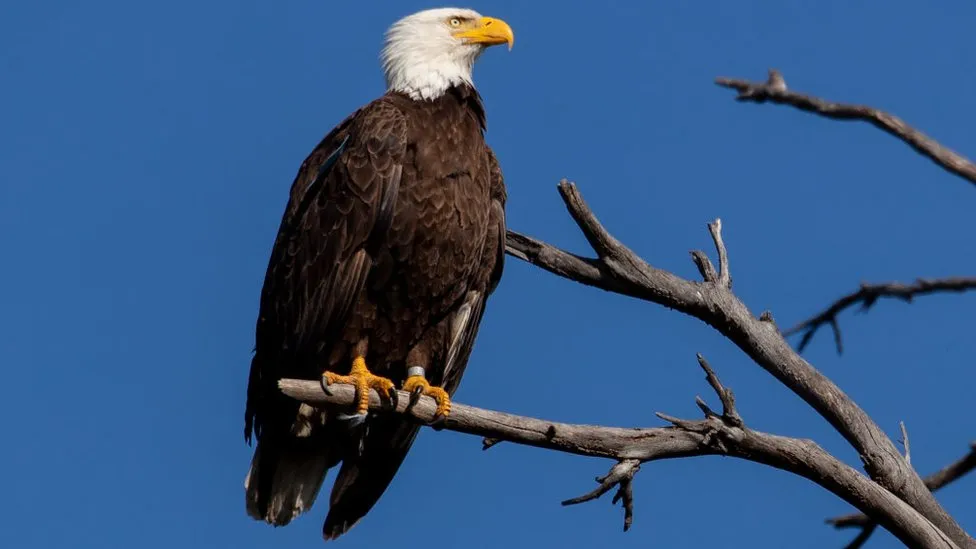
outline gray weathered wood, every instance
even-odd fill
[[[817,331],[825,325],[830,325],[834,332],[835,344],[839,355],[844,351],[837,317],[841,312],[860,304],[860,310],[867,311],[880,299],[898,299],[910,303],[917,297],[932,294],[954,292],[958,293],[976,290],[976,277],[950,277],[942,279],[919,279],[912,283],[891,282],[883,283],[862,283],[858,289],[838,299],[821,312],[782,332],[786,337],[803,332],[801,340],[797,347],[801,354]]]
[[[563,179],[558,189],[570,214],[595,250],[597,258],[583,258],[537,240],[509,231],[506,251],[511,255],[557,275],[591,286],[663,305],[698,318],[722,333],[758,364],[810,405],[836,429],[858,452],[870,477],[913,507],[942,530],[962,548],[976,549],[976,543],[942,507],[881,428],[841,389],[804,359],[790,346],[768,315],[757,318],[731,290],[720,267],[717,280],[698,282],[686,280],[649,264],[609,234],[586,204],[575,185]],[[727,271],[728,258],[718,223],[710,227],[719,257]],[[707,267],[702,268],[701,252],[693,254],[700,270],[710,274]]]
[[[609,484],[632,478],[637,464],[657,460],[709,455],[726,455],[764,464],[797,474],[815,482],[870,516],[911,547],[948,549],[958,547],[953,541],[911,507],[880,486],[829,454],[812,441],[771,435],[728,423],[719,416],[712,416],[700,421],[675,420],[676,426],[670,427],[627,428],[571,424],[515,415],[454,403],[450,416],[441,424],[444,429],[521,444],[587,456],[612,458],[620,461],[603,480]],[[333,384],[327,396],[317,381],[282,379],[278,385],[285,394],[314,406],[350,407],[355,399],[355,390],[351,385]],[[404,413],[425,424],[433,420],[436,404],[431,397],[421,396],[413,407],[409,407],[410,395],[401,390],[395,412],[372,390],[369,409],[375,413]],[[610,489],[602,487],[584,497],[594,498]],[[630,487],[622,485],[624,498]]]
[[[924,478],[927,487],[934,492],[976,470],[976,440],[970,444],[970,450],[966,455],[936,472]],[[868,517],[860,513],[855,513],[832,518],[826,521],[837,528],[865,527],[874,524]]]
[[[952,150],[908,124],[897,116],[869,106],[837,103],[786,89],[785,80],[781,87],[772,76],[767,82],[755,82],[741,79],[723,78],[716,78],[717,85],[738,91],[737,101],[763,103],[767,101],[776,104],[787,105],[834,120],[859,120],[869,123],[902,141],[949,172],[976,184],[976,164],[960,154]]]

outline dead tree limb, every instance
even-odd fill
[[[949,484],[965,476],[976,468],[976,440],[970,444],[970,450],[965,456],[923,479],[927,487],[934,493]],[[839,529],[848,528],[861,528],[861,533],[846,547],[851,548],[861,547],[865,541],[869,538],[878,524],[860,512],[827,519],[826,522]]]
[[[640,461],[636,459],[624,459],[615,464],[606,475],[595,479],[600,485],[593,490],[581,496],[562,501],[563,506],[575,505],[595,500],[616,486],[618,490],[612,500],[613,505],[621,500],[624,508],[624,523],[623,530],[628,531],[632,524],[633,518],[633,498],[632,481],[635,475],[640,469]]]
[[[941,506],[917,474],[905,461],[893,442],[870,417],[835,384],[795,352],[766,314],[757,319],[730,289],[730,278],[717,271],[703,252],[693,252],[692,257],[706,281],[700,282],[686,280],[649,264],[613,237],[599,222],[574,185],[564,180],[558,188],[567,208],[596,253],[596,258],[581,257],[532,238],[509,231],[506,251],[511,255],[557,275],[580,283],[659,304],[696,317],[726,336],[757,363],[810,405],[834,427],[858,452],[870,477],[916,509],[961,547],[976,549],[976,543]],[[720,235],[721,224],[714,223],[713,240],[727,273],[727,253]]]
[[[451,413],[440,426],[445,429],[494,439],[581,455],[611,458],[618,461],[606,476],[597,478],[600,485],[588,494],[562,502],[568,505],[594,500],[616,486],[619,490],[613,501],[623,500],[625,512],[624,529],[629,529],[633,518],[633,479],[642,463],[665,459],[710,455],[726,455],[764,464],[802,476],[820,485],[874,518],[908,546],[926,548],[958,548],[951,539],[909,505],[828,453],[812,441],[771,435],[746,428],[735,409],[731,391],[723,387],[707,363],[700,358],[700,363],[723,405],[723,412],[719,414],[700,404],[707,411],[704,420],[685,420],[658,414],[674,426],[651,428],[623,428],[567,424],[482,409],[455,403]],[[327,395],[317,381],[283,379],[278,384],[284,393],[309,405],[347,407],[355,402],[355,389],[350,385],[334,384]],[[401,391],[394,410],[372,390],[369,405],[373,413],[399,413],[411,416],[423,424],[434,420],[436,402],[425,395],[411,405],[409,393]]]
[[[838,354],[843,354],[843,344],[837,316],[844,311],[859,305],[859,311],[867,313],[881,298],[894,298],[911,304],[915,297],[938,293],[956,292],[960,293],[976,289],[976,277],[953,277],[941,279],[919,279],[909,284],[897,282],[879,283],[874,284],[862,283],[859,289],[841,297],[824,310],[783,332],[784,336],[788,337],[802,332],[802,336],[797,348],[800,353],[804,350],[818,330],[826,325],[831,326]]]
[[[863,528],[859,533],[849,544],[845,546],[845,549],[860,549],[870,538],[877,528],[877,524],[871,524]]]
[[[906,426],[903,420],[899,424],[902,435],[901,443],[904,449],[904,456],[907,463],[911,466],[911,452],[910,441]]]
[[[738,91],[736,101],[762,103],[768,101],[776,104],[787,105],[834,120],[859,120],[867,122],[905,142],[917,152],[933,161],[948,171],[976,184],[976,166],[970,160],[942,145],[897,117],[893,115],[869,106],[835,103],[816,97],[788,90],[785,81],[777,71],[771,69],[769,81],[763,82],[755,82],[741,79],[716,78],[717,85]]]

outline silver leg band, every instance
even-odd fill
[[[424,367],[420,366],[411,366],[407,368],[407,376],[410,377],[419,376],[423,377],[425,375],[425,371]]]

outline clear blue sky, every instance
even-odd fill
[[[142,2],[7,2],[0,10],[0,156],[0,359],[3,363],[0,546],[15,548],[317,547],[325,504],[283,530],[252,521],[244,514],[242,482],[252,453],[242,439],[244,395],[260,286],[288,188],[303,157],[336,122],[383,91],[377,56],[383,30],[399,16],[434,5],[424,2]],[[732,3],[531,2],[485,0],[471,7],[511,22],[517,37],[514,51],[490,50],[475,71],[489,114],[488,134],[507,175],[509,226],[579,252],[588,251],[554,191],[560,177],[573,178],[611,231],[656,265],[693,277],[689,249],[710,247],[705,223],[722,216],[737,291],[753,310],[771,309],[781,325],[792,324],[863,281],[976,273],[972,221],[976,190],[869,126],[827,121],[784,108],[737,104],[711,81],[718,75],[764,78],[767,66],[779,67],[794,89],[889,109],[960,151],[976,154],[972,133],[976,4],[967,1],[854,3],[838,0]],[[741,461],[713,457],[645,465],[636,482],[635,526],[623,535],[620,510],[605,501],[564,509],[557,502],[588,490],[610,463],[505,444],[483,454],[478,438],[425,431],[381,503],[340,545],[368,549],[395,538],[426,547],[417,531],[427,527],[450,547],[753,547],[840,548],[853,534],[832,532],[821,520],[849,507],[805,480]],[[756,429],[815,439],[853,464],[857,457],[823,421],[713,330],[677,312],[580,287],[510,259],[457,399],[470,404],[565,421],[631,426],[660,424],[653,411],[696,417],[695,394],[710,396],[693,354],[703,352],[737,394],[744,418]],[[844,315],[847,353],[837,358],[828,332],[818,335],[806,355],[869,411],[893,437],[903,419],[911,432],[914,463],[926,474],[961,455],[975,435],[970,403],[976,378],[972,296],[927,297],[913,305],[881,302],[870,315]],[[939,496],[969,529],[976,528],[972,478]],[[894,547],[891,536],[880,533],[871,547]]]

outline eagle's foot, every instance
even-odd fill
[[[440,425],[450,413],[451,409],[451,402],[450,397],[444,389],[435,386],[431,386],[423,374],[408,376],[403,386],[403,390],[411,393],[411,405],[415,404],[421,395],[433,397],[437,405],[434,418],[431,425]]]
[[[334,383],[342,383],[354,385],[356,390],[355,413],[364,417],[369,407],[369,389],[375,389],[380,395],[388,398],[395,409],[397,402],[397,391],[395,385],[390,379],[375,375],[370,372],[363,357],[356,357],[353,362],[349,375],[341,375],[327,371],[323,373],[322,380],[323,390],[328,391],[328,386]]]

